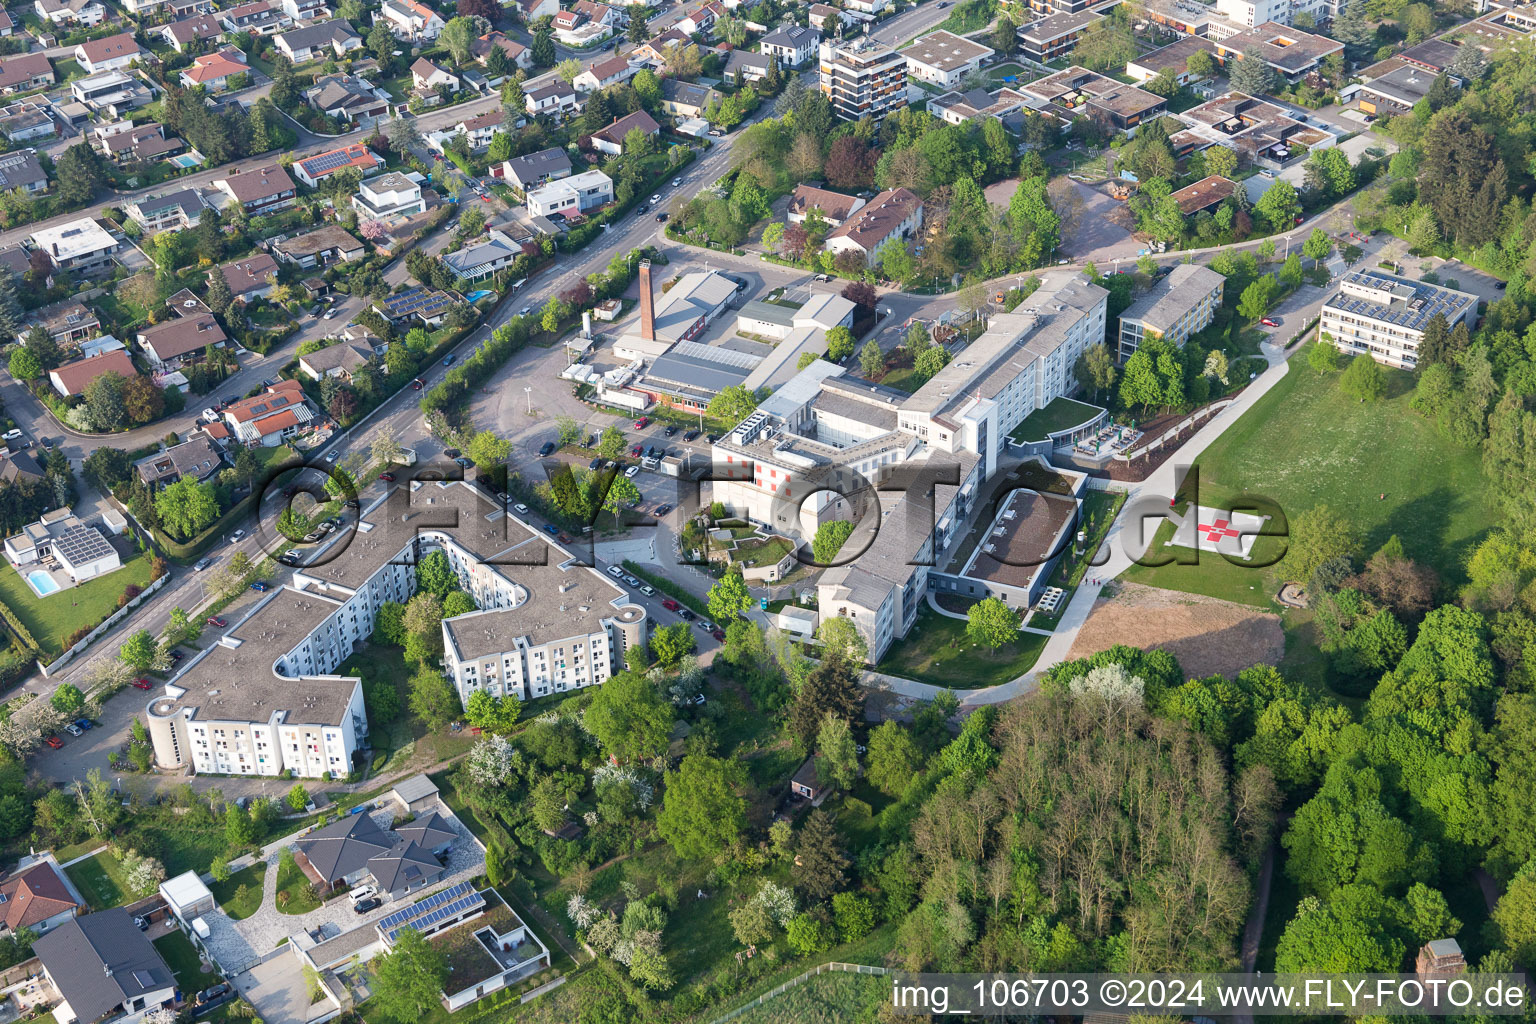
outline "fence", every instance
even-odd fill
[[[79,653],[88,648],[93,641],[124,618],[169,582],[171,573],[167,572],[154,581],[145,589],[126,604],[111,614],[81,640],[67,650],[52,662],[46,665],[39,663],[39,669],[45,677],[51,676],[54,671],[66,665]]]
[[[1203,407],[1168,430],[1157,439],[1130,453],[1117,453],[1112,456],[1113,460],[1129,462],[1148,455],[1178,437],[1183,431],[1202,420],[1213,417],[1232,403],[1236,399],[1228,399]]]
[[[877,966],[830,962],[815,967],[759,996],[753,1000],[713,1020],[709,1024],[723,1024],[775,998],[813,978],[829,971],[883,976],[889,973],[888,969]]]

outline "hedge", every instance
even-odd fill
[[[221,535],[221,531],[227,528],[227,524],[235,521],[247,513],[260,496],[262,492],[255,490],[234,505],[212,525],[187,542],[179,542],[172,539],[159,527],[154,528],[153,532],[156,543],[165,551],[168,558],[184,563],[194,561],[203,555]]]
[[[17,638],[27,647],[34,652],[39,652],[41,648],[27,628],[6,604],[0,601],[0,614]]]
[[[700,615],[707,617],[709,613],[705,602],[673,581],[628,560],[621,562],[627,571],[671,597]]]

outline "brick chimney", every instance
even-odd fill
[[[649,260],[642,259],[638,266],[641,314],[640,337],[646,340],[655,340],[654,313],[654,303]]]

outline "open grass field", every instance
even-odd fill
[[[210,890],[221,908],[233,920],[241,920],[251,916],[260,908],[264,875],[268,865],[264,862],[258,862],[235,872],[224,882],[214,881],[210,886]]]
[[[1047,637],[1033,633],[1020,632],[1016,641],[996,650],[972,644],[966,637],[967,621],[937,614],[925,605],[919,610],[917,620],[908,636],[892,645],[875,669],[881,672],[952,688],[967,689],[993,686],[1015,678],[1033,667],[1047,641]]]
[[[103,910],[129,902],[129,890],[119,861],[111,853],[104,851],[95,856],[71,865],[64,870],[94,910]]]
[[[743,1024],[848,1024],[854,1022],[876,1020],[879,1008],[888,998],[891,980],[882,976],[837,972],[828,972],[809,979],[800,985],[738,1016],[735,1020]]]
[[[8,565],[0,573],[0,599],[14,612],[46,654],[55,655],[62,652],[64,640],[80,628],[93,626],[116,610],[118,599],[130,582],[146,589],[151,581],[150,557],[140,552],[118,570],[78,586],[62,589],[44,598],[39,598],[19,573]]]
[[[1272,525],[1278,529],[1282,518],[1323,503],[1353,520],[1366,556],[1396,533],[1409,557],[1433,567],[1450,585],[1464,579],[1463,560],[1496,522],[1496,514],[1485,498],[1485,484],[1477,452],[1452,445],[1409,408],[1412,375],[1389,369],[1387,398],[1370,404],[1352,400],[1338,391],[1336,374],[1320,375],[1296,357],[1285,379],[1257,402],[1197,459],[1200,503],[1221,506],[1240,497],[1257,498],[1280,513]],[[1124,577],[1132,581],[1265,606],[1271,605],[1274,572],[1203,555],[1198,564],[1132,568]],[[1260,538],[1255,545],[1255,566],[1271,562],[1283,552],[1283,539]],[[1165,522],[1155,543],[1163,553],[1175,550],[1160,547],[1173,528]],[[1195,497],[1187,484],[1180,498]]]

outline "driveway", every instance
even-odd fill
[[[256,1009],[260,1017],[271,1024],[304,1024],[310,1017],[330,1010],[333,1004],[326,1001],[311,1004],[309,997],[309,987],[296,953],[276,957],[233,979],[237,988]]]

